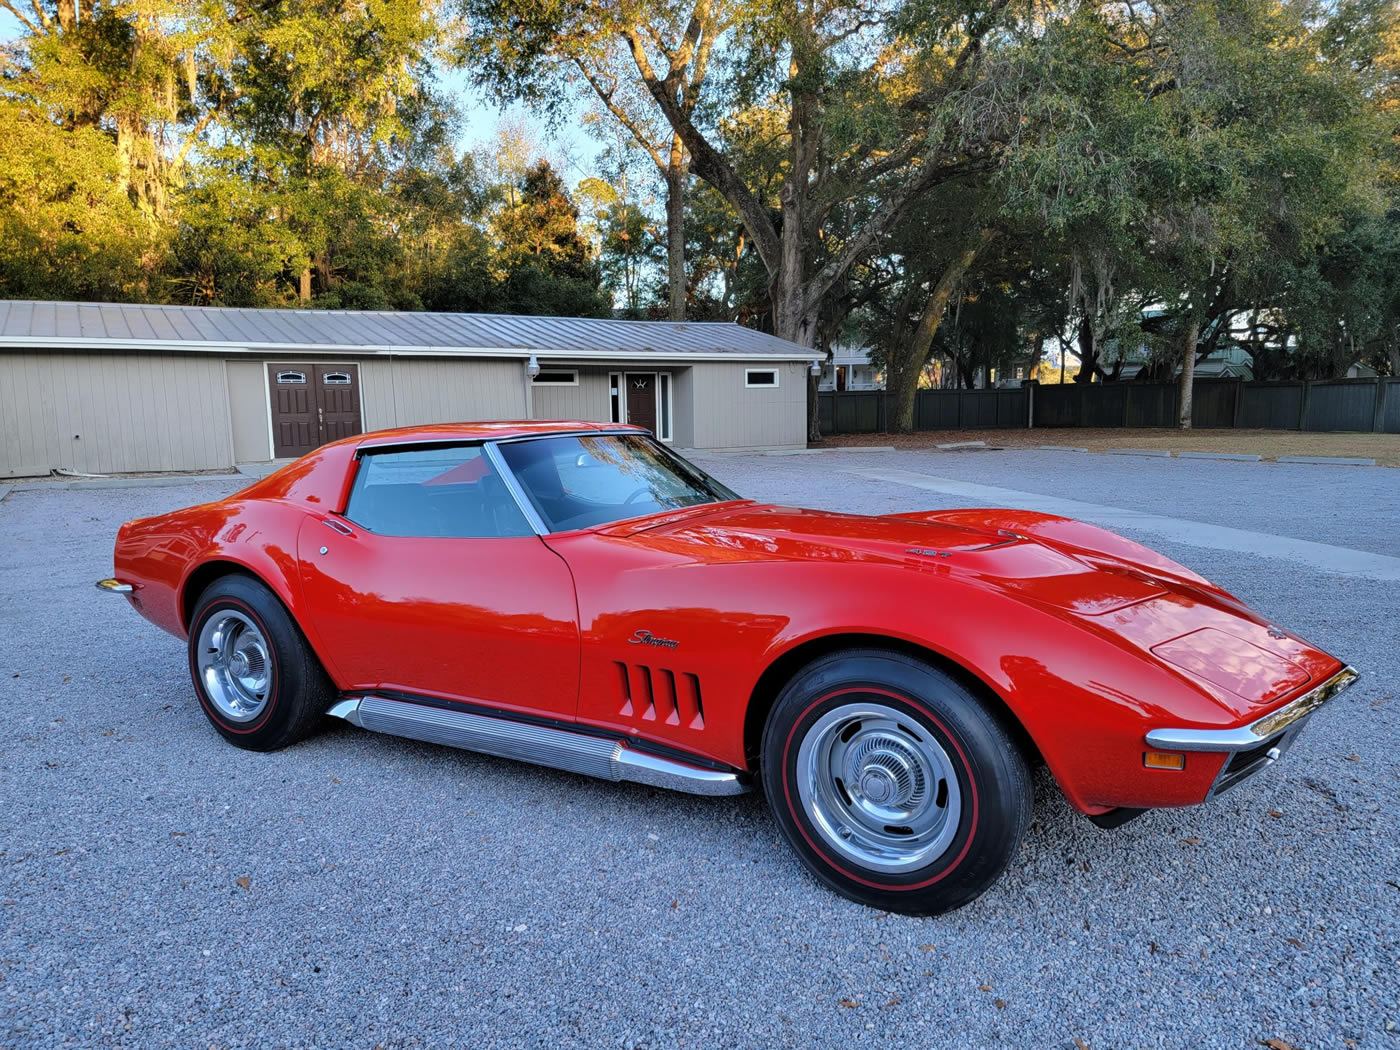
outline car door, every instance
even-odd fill
[[[575,719],[580,645],[574,587],[568,566],[536,535],[480,445],[362,450],[344,513],[313,516],[300,529],[298,551],[309,632],[342,688],[444,699],[569,720]]]

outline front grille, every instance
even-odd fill
[[[1224,772],[1225,776],[1241,773],[1266,758],[1268,753],[1276,744],[1272,741],[1266,741],[1252,748],[1235,753],[1226,765]]]
[[[670,725],[680,725],[697,730],[704,730],[703,696],[698,676],[692,673],[616,661],[614,666],[619,692],[619,712],[622,716],[645,721],[658,721]]]
[[[1277,748],[1281,751],[1287,746],[1286,742],[1289,736],[1272,738],[1248,749],[1232,754],[1223,767],[1211,794],[1218,795],[1272,764],[1270,752]]]

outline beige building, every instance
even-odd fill
[[[431,422],[497,419],[579,419],[640,424],[680,449],[785,449],[805,446],[807,377],[816,352],[738,325],[487,315],[297,310],[260,310],[0,300],[0,478],[43,475],[57,469],[94,473],[215,469],[298,456],[327,441],[358,432]]]

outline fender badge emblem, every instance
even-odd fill
[[[637,629],[627,640],[629,644],[639,644],[672,649],[677,648],[679,643],[675,640],[656,636],[646,629]]]

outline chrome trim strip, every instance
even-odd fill
[[[106,578],[96,582],[95,587],[106,592],[123,595],[128,595],[133,593],[135,588],[132,584],[124,583],[114,578]]]
[[[624,424],[618,424],[610,428],[579,430],[567,429],[538,433],[532,433],[485,439],[491,442],[501,444],[554,439],[560,437],[598,436],[615,435],[655,436],[653,432],[639,426]]]
[[[355,697],[338,701],[327,710],[327,715],[345,720],[356,726],[362,726],[358,711],[362,698]]]
[[[557,728],[369,695],[341,700],[329,709],[328,714],[375,732],[436,743],[615,781],[623,780],[700,795],[723,796],[745,793],[750,787],[740,772],[708,769],[629,748],[625,742]]]
[[[512,496],[521,512],[537,536],[546,535],[549,531],[545,523],[523,488],[500,454],[495,440],[482,442],[483,453],[491,464]]]
[[[492,435],[465,436],[441,435],[402,439],[371,440],[356,446],[356,455],[373,452],[426,445],[434,445],[446,447],[471,447],[488,443],[512,443],[524,441],[551,439],[555,437],[627,434],[647,435],[651,433],[643,428],[620,424],[608,429],[562,429],[515,435],[496,436]]]
[[[1352,666],[1346,666],[1329,679],[1301,697],[1246,726],[1230,729],[1163,728],[1149,731],[1146,736],[1147,746],[1164,750],[1183,751],[1233,752],[1250,749],[1300,723],[1355,682],[1360,675]]]
[[[678,761],[635,750],[618,743],[613,758],[622,780],[693,794],[720,796],[742,794],[748,789],[737,773],[701,768]]]

